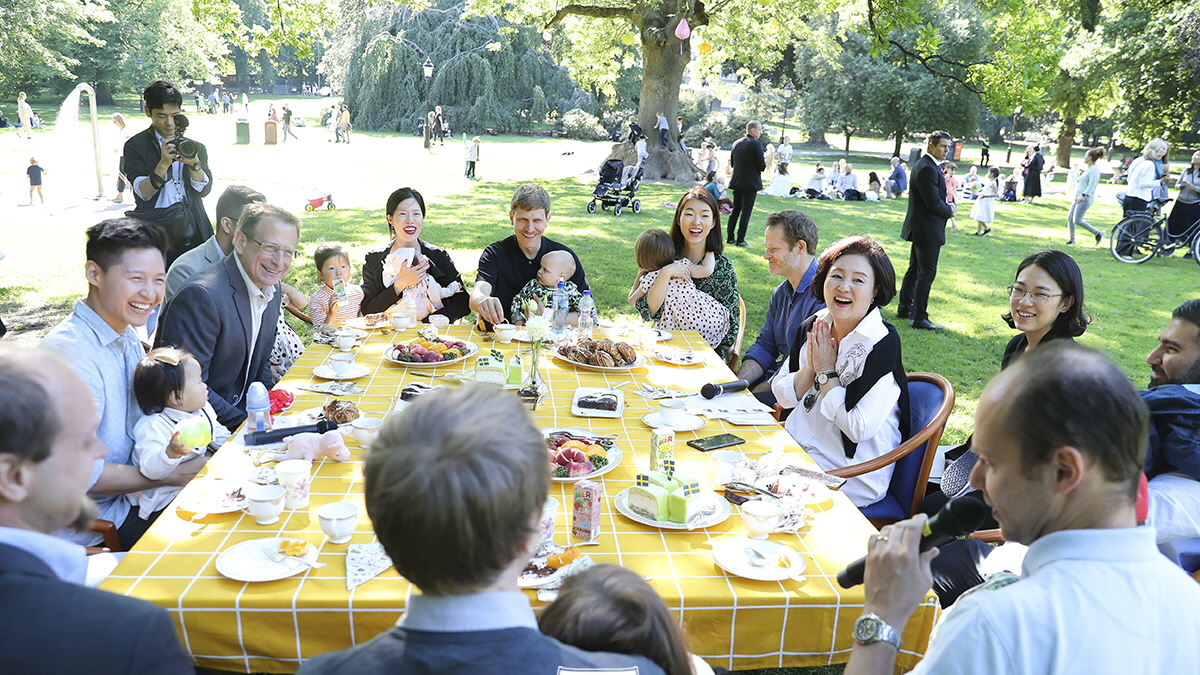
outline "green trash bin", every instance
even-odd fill
[[[244,119],[238,119],[236,123],[236,144],[243,145],[248,145],[250,142],[250,126],[248,120]]]

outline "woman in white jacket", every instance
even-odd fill
[[[1152,191],[1168,180],[1165,175],[1161,178],[1156,176],[1156,169],[1155,160],[1161,160],[1166,154],[1169,146],[1165,140],[1156,138],[1147,143],[1141,156],[1130,165],[1128,173],[1128,183],[1124,204],[1125,211],[1144,211],[1148,209],[1148,204],[1152,197]]]

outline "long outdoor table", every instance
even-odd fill
[[[737,513],[719,525],[692,531],[662,530],[633,522],[618,513],[612,499],[648,467],[650,429],[640,419],[658,405],[625,389],[626,411],[620,419],[581,418],[570,415],[572,395],[577,386],[611,386],[630,380],[697,391],[703,383],[734,379],[726,366],[695,332],[676,335],[668,346],[700,351],[704,364],[678,368],[652,360],[628,373],[587,372],[543,354],[541,369],[552,389],[534,412],[539,427],[581,427],[602,434],[616,433],[624,454],[621,464],[598,480],[604,485],[604,520],[599,545],[581,548],[598,563],[616,563],[645,576],[677,615],[690,638],[691,649],[712,664],[732,669],[809,666],[847,661],[852,644],[852,627],[864,603],[861,587],[843,591],[834,577],[848,562],[862,555],[874,529],[841,492],[799,534],[774,534],[770,539],[793,545],[807,562],[804,581],[761,582],[726,574],[711,558],[714,544],[747,534]],[[101,587],[107,590],[145,599],[170,610],[186,650],[200,666],[250,672],[294,672],[305,658],[365,641],[389,629],[402,613],[412,586],[391,569],[352,590],[346,591],[346,545],[332,545],[318,527],[316,508],[330,502],[349,501],[359,505],[360,519],[351,544],[376,541],[363,505],[362,463],[366,452],[348,437],[352,457],[344,464],[322,459],[314,462],[311,505],[306,509],[285,512],[278,523],[263,527],[241,512],[207,515],[192,522],[192,513],[168,508]],[[309,541],[327,566],[278,581],[245,584],[221,576],[214,565],[219,554],[241,541],[283,535]],[[358,352],[358,363],[370,366],[373,372],[357,381],[367,392],[350,397],[367,416],[386,416],[404,383],[431,381],[381,357],[387,345],[417,337],[412,330],[397,334],[374,332]],[[769,451],[774,443],[786,443],[789,451],[810,462],[780,425],[736,426],[710,419],[701,430],[676,434],[675,453],[678,466],[707,482],[714,465],[706,455],[685,445],[687,440],[728,431],[748,440],[737,448],[751,456]],[[318,407],[332,397],[296,389],[322,380],[311,375],[334,350],[313,343],[279,385],[298,394],[292,412]],[[940,610],[931,593],[906,626],[898,666],[908,670],[920,660]],[[231,442],[214,455],[205,470],[206,476],[244,478],[254,467],[241,445]],[[552,483],[550,493],[561,501],[554,540],[567,545],[573,484]],[[465,326],[452,326],[449,335],[510,356],[523,344],[499,344]],[[473,360],[436,369],[441,374],[470,371]],[[526,591],[536,608],[543,606],[532,591]]]

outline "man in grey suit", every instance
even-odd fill
[[[234,252],[218,263],[193,276],[165,307],[155,346],[173,346],[185,349],[194,355],[201,366],[203,378],[209,389],[208,397],[222,424],[234,431],[246,417],[245,398],[250,383],[260,381],[269,388],[276,382],[270,370],[269,356],[273,347],[281,304],[280,282],[290,270],[300,235],[300,221],[281,207],[257,203],[246,206],[233,239]]]
[[[901,233],[902,239],[911,242],[909,267],[904,277],[899,296],[897,319],[912,319],[912,328],[922,330],[941,330],[929,320],[927,307],[932,284],[936,276],[940,249],[945,243],[945,227],[947,219],[954,216],[957,206],[948,202],[945,179],[939,164],[946,158],[952,144],[952,137],[946,131],[935,131],[928,137],[926,152],[913,166],[910,181],[910,196],[906,218]]]
[[[200,245],[183,254],[172,263],[167,274],[164,303],[168,302],[194,274],[226,257],[233,249],[233,240],[239,219],[245,206],[251,203],[266,202],[266,197],[257,191],[242,185],[231,185],[225,189],[218,201],[216,208],[217,224],[214,235]]]
[[[97,673],[190,675],[193,670],[166,611],[147,602],[83,586],[87,565],[85,548],[52,535],[65,526],[88,530],[98,509],[86,493],[96,460],[104,459],[108,451],[97,435],[100,419],[85,384],[63,360],[47,349],[25,350],[0,349],[0,627],[0,673]]]

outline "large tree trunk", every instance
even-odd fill
[[[112,88],[110,82],[106,81],[100,81],[95,84],[96,102],[98,106],[111,107],[115,105],[112,93]]]
[[[1058,139],[1058,144],[1056,154],[1056,166],[1066,169],[1070,167],[1071,154],[1077,123],[1076,117],[1072,115],[1063,117],[1060,123],[1060,133]]]
[[[845,156],[848,160],[850,154],[850,150],[851,138],[855,130],[855,129],[847,127],[843,127],[843,131],[845,139]]]
[[[808,138],[804,143],[804,145],[814,147],[827,148],[828,146],[825,139],[825,129],[808,129]]]
[[[901,157],[902,144],[905,136],[903,132],[897,132],[894,136],[895,140],[894,144],[893,155],[895,157]]]

